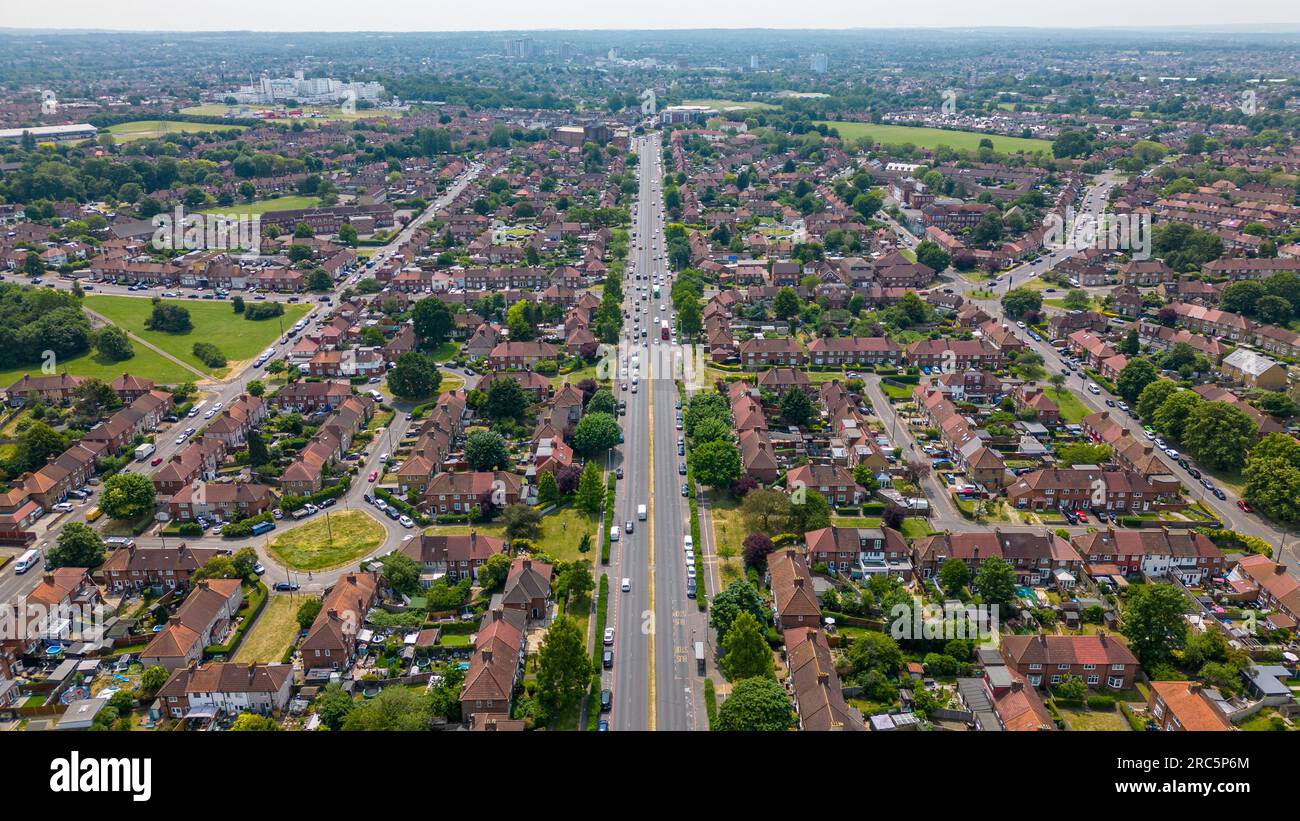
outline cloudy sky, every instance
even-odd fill
[[[764,27],[785,28],[1029,26],[1033,27],[1196,26],[1253,26],[1276,32],[1279,23],[1300,24],[1300,6],[1281,0],[1158,0],[1085,0],[1081,2],[1047,2],[1043,0],[907,0],[825,0],[815,3],[786,0],[644,0],[635,4],[613,0],[491,0],[475,3],[458,3],[445,0],[385,0],[370,4],[346,0],[221,0],[209,3],[162,3],[139,0],[60,0],[56,3],[40,3],[33,0],[4,0],[0,5],[0,27],[190,31],[194,30],[323,31],[465,31],[515,29],[632,29]]]

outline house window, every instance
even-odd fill
[[[1087,677],[1086,681],[1088,685],[1093,686],[1097,685],[1099,682],[1099,675],[1094,674]]]
[[[1119,689],[1123,687],[1124,683],[1124,679],[1121,677],[1110,676],[1107,681],[1108,685],[1112,688]]]

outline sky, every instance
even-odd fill
[[[1065,28],[1175,26],[1245,26],[1276,31],[1279,23],[1300,24],[1300,6],[1279,0],[1088,0],[1069,2],[1034,0],[824,0],[812,4],[795,0],[586,0],[491,0],[471,4],[440,0],[385,0],[370,4],[346,0],[222,0],[212,2],[162,3],[140,0],[60,0],[54,4],[25,0],[4,0],[0,5],[0,28],[61,28],[151,31],[472,31],[569,29],[779,28],[1022,27]]]

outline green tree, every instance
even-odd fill
[[[401,355],[396,362],[396,366],[387,373],[387,384],[392,393],[400,398],[413,400],[427,398],[437,393],[441,383],[442,375],[431,358],[413,351]]]
[[[891,679],[896,676],[903,670],[904,656],[896,640],[883,632],[869,631],[861,634],[849,647],[846,658],[851,668],[854,678],[859,680],[868,673],[875,672]]]
[[[100,331],[96,338],[96,350],[104,357],[112,361],[123,361],[134,356],[133,346],[126,332],[114,325],[110,325]]]
[[[732,582],[721,592],[714,596],[710,610],[710,624],[716,632],[720,646],[724,642],[727,633],[737,617],[743,612],[749,613],[761,624],[766,624],[766,608],[754,585],[744,578]]]
[[[1144,421],[1151,423],[1157,411],[1167,398],[1180,390],[1179,386],[1170,379],[1157,379],[1144,387],[1136,404],[1136,409],[1139,415]]]
[[[156,492],[152,481],[145,474],[135,473],[119,473],[109,478],[105,483],[99,506],[103,512],[111,518],[119,520],[135,520],[153,511],[155,506]]]
[[[384,580],[397,592],[409,596],[416,595],[420,589],[420,566],[411,557],[400,551],[392,551],[381,559]]]
[[[322,600],[314,597],[305,600],[299,607],[296,613],[296,621],[301,630],[308,630],[314,623],[323,606]]]
[[[538,482],[538,500],[539,504],[546,505],[557,504],[561,497],[561,493],[553,471],[545,471],[541,473]]]
[[[771,649],[768,645],[761,625],[751,613],[743,611],[736,616],[721,645],[724,652],[721,667],[730,682],[757,676],[774,677],[774,667]]]
[[[576,506],[592,515],[598,515],[603,507],[605,495],[605,489],[601,470],[594,461],[588,461],[584,467],[580,478],[576,496]]]
[[[578,704],[590,683],[591,675],[591,662],[586,653],[584,636],[574,620],[563,615],[555,621],[547,631],[539,650],[536,686],[536,699],[545,716],[552,720]]]
[[[802,309],[801,302],[793,289],[787,286],[780,289],[773,300],[773,313],[776,318],[782,320],[788,320],[798,315]]]
[[[938,576],[938,582],[943,591],[949,595],[955,595],[972,582],[972,578],[968,566],[963,560],[956,558],[948,558],[941,567]]]
[[[733,686],[730,696],[723,703],[718,712],[718,729],[725,732],[748,731],[776,732],[789,729],[795,719],[795,714],[785,690],[772,678],[755,677],[742,679]]]
[[[1015,570],[1009,563],[999,557],[991,556],[983,559],[976,574],[975,585],[985,603],[991,605],[996,605],[1000,608],[1008,608],[1016,598],[1015,587]]]
[[[505,470],[509,468],[511,463],[509,449],[503,436],[495,431],[480,429],[472,432],[466,437],[465,448],[465,459],[471,469],[477,471]]]
[[[943,248],[933,241],[925,240],[917,244],[915,251],[917,262],[928,267],[937,272],[944,272],[951,263],[951,257]]]
[[[1129,640],[1129,647],[1148,670],[1154,666],[1170,662],[1175,652],[1182,650],[1186,643],[1187,625],[1184,619],[1186,604],[1183,592],[1171,584],[1155,583],[1130,588],[1128,602],[1123,614],[1122,631]]]
[[[281,728],[272,718],[254,713],[240,713],[229,728],[233,731],[247,731],[260,732],[277,731]]]
[[[734,432],[727,420],[718,418],[707,418],[699,421],[695,426],[693,442],[696,446],[713,441],[729,441],[734,437]]]
[[[506,376],[493,380],[487,391],[484,409],[489,418],[496,420],[522,418],[528,407],[529,401],[521,386],[515,379]]]
[[[413,331],[424,347],[437,347],[446,341],[454,325],[454,315],[450,307],[439,299],[432,297],[426,297],[416,303],[412,311]]]
[[[621,431],[616,420],[611,414],[598,412],[584,414],[573,431],[573,447],[580,454],[589,458],[608,450],[619,443]]]
[[[332,730],[336,731],[341,730],[347,717],[358,704],[348,692],[344,690],[339,682],[330,682],[316,699],[316,711],[323,725]]]
[[[807,425],[814,415],[815,409],[811,399],[806,391],[798,387],[792,387],[785,392],[780,401],[780,411],[782,419],[789,424],[795,426],[802,426]]]
[[[251,467],[255,468],[267,464],[271,460],[270,455],[264,440],[259,430],[255,429],[250,431],[248,439],[248,462]]]
[[[786,528],[793,533],[804,533],[830,526],[831,522],[831,511],[829,503],[825,496],[816,490],[805,489],[800,493],[791,493]]]
[[[1247,452],[1257,439],[1258,427],[1254,420],[1238,407],[1226,402],[1202,402],[1193,409],[1188,417],[1181,442],[1201,461],[1216,469],[1234,471],[1238,470],[1245,464]]]
[[[542,514],[530,505],[521,503],[507,506],[502,512],[501,519],[504,525],[504,532],[507,538],[512,542],[523,539],[536,542],[542,535]]]
[[[1121,371],[1116,381],[1116,389],[1120,396],[1129,403],[1133,403],[1137,401],[1142,391],[1158,377],[1158,370],[1148,359],[1138,357],[1129,361]]]
[[[1300,443],[1286,433],[1275,433],[1264,437],[1251,450],[1243,472],[1246,484],[1244,498],[1271,518],[1286,525],[1294,525],[1300,521]]]
[[[431,722],[431,702],[428,694],[403,687],[386,687],[378,695],[353,707],[342,720],[341,730],[368,732],[386,731],[405,732],[429,730]]]
[[[141,676],[140,684],[140,688],[143,693],[150,695],[157,692],[166,682],[169,676],[166,668],[159,665],[154,665],[144,670]]]
[[[1199,395],[1191,391],[1182,390],[1172,394],[1157,408],[1152,419],[1152,425],[1159,432],[1175,441],[1182,441],[1188,420],[1193,411],[1204,402]]]
[[[696,481],[713,488],[724,488],[741,477],[742,465],[739,449],[733,442],[725,440],[716,440],[699,444],[690,450],[689,460],[692,476]]]
[[[1030,313],[1040,311],[1042,306],[1042,296],[1040,292],[1026,288],[1015,288],[1008,292],[1002,297],[1001,304],[1007,316],[1012,319],[1019,319]]]
[[[78,522],[68,522],[61,530],[56,545],[48,550],[45,560],[47,568],[70,567],[95,568],[103,563],[105,556],[105,546],[99,534],[86,524]]]

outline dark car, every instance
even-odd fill
[[[624,478],[624,470],[620,467],[616,469],[616,478],[620,480]]]
[[[300,589],[300,585],[296,583],[284,582],[279,582],[274,585],[274,590],[282,592],[292,592]]]
[[[600,697],[600,712],[607,712],[611,710],[612,706],[612,691],[607,688],[601,690]]]
[[[605,650],[602,655],[602,664],[605,669],[611,669],[613,666],[613,650]]]
[[[1077,524],[1078,520],[1076,515],[1071,510],[1067,509],[1062,511],[1064,518],[1072,525]]]
[[[605,732],[609,731],[609,725],[607,720],[601,719],[598,723],[598,732]]]
[[[1211,489],[1211,491],[1216,498],[1222,501],[1226,500],[1226,494],[1220,489],[1216,487]]]
[[[688,483],[683,483],[681,486],[681,495],[686,498],[689,494]]]

